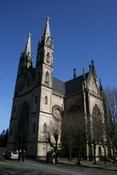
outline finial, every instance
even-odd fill
[[[100,84],[101,86],[101,79],[99,79]]]
[[[92,60],[91,59],[92,67],[94,65],[94,61]]]
[[[49,20],[50,19],[48,15],[46,19],[48,20],[47,21],[49,21]]]
[[[103,90],[101,82],[101,79],[99,79],[100,85],[100,92],[102,93]]]
[[[84,74],[84,67],[83,69],[83,76]]]
[[[29,37],[33,34],[29,33],[28,36]]]
[[[53,48],[54,42],[54,38],[52,38],[52,50]]]
[[[83,77],[85,85],[86,85],[86,77],[84,71],[84,67],[83,70]]]
[[[89,72],[91,69],[91,64],[89,64]]]
[[[32,59],[33,62],[33,52],[31,57]]]
[[[76,78],[76,69],[75,68],[73,69],[74,73],[74,78]]]

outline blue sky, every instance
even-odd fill
[[[93,59],[96,70],[97,78],[101,78],[103,87],[111,86],[117,87],[117,77],[116,79],[117,71],[117,0],[5,0],[0,2],[0,134],[3,129],[8,129],[11,113],[12,101],[14,94],[15,83],[16,79],[19,60],[21,51],[23,53],[28,37],[28,33],[32,33],[31,40],[31,49],[34,54],[33,66],[35,67],[38,41],[39,37],[41,37],[43,33],[46,21],[46,17],[49,16],[50,18],[50,23],[51,35],[54,39],[54,49],[53,76],[63,81],[67,81],[73,78],[73,68],[76,68],[76,73],[79,77],[82,73],[84,68],[87,73],[89,70],[89,65]]]

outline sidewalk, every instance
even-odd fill
[[[93,164],[93,161],[88,161],[85,160],[81,161],[81,166],[85,167],[94,168],[103,169],[104,170],[117,171],[117,164],[112,163],[107,161],[106,165],[105,163],[104,165],[104,161],[97,161],[96,164]],[[67,161],[69,160],[64,158],[65,159],[59,158],[58,159],[58,163],[67,164],[69,164],[75,166],[79,166],[77,165],[76,164],[77,160],[75,159],[70,162],[71,161]]]

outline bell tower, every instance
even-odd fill
[[[44,86],[52,88],[52,82],[53,66],[53,37],[51,41],[50,30],[49,21],[49,17],[46,18],[46,23],[43,35],[41,39],[39,38],[37,53],[36,66],[36,78],[38,83]]]
[[[37,53],[36,63],[35,74],[35,86],[39,93],[39,114],[38,112],[39,117],[39,121],[38,126],[39,124],[38,131],[38,139],[37,152],[37,156],[41,155],[40,154],[41,147],[43,147],[44,143],[41,143],[42,139],[43,131],[43,129],[48,122],[52,120],[52,88],[53,70],[53,38],[51,41],[50,30],[49,21],[49,17],[47,17],[44,32],[40,40],[40,37],[39,39]],[[47,147],[46,145],[45,147]]]
[[[33,52],[31,56],[31,33],[29,33],[28,36],[27,42],[23,53],[21,53],[19,62],[17,76],[15,90],[14,97],[18,96],[20,93],[21,89],[26,77],[28,70],[32,65],[33,61]]]

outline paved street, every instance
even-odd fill
[[[31,160],[26,160],[24,163],[22,162],[8,160],[6,163],[0,163],[0,175],[54,175],[52,174],[57,175],[91,175],[117,175],[117,171],[107,170],[103,170],[94,168],[90,168],[83,166],[84,167],[80,167],[68,164],[69,165],[63,164],[51,164],[41,163]]]

